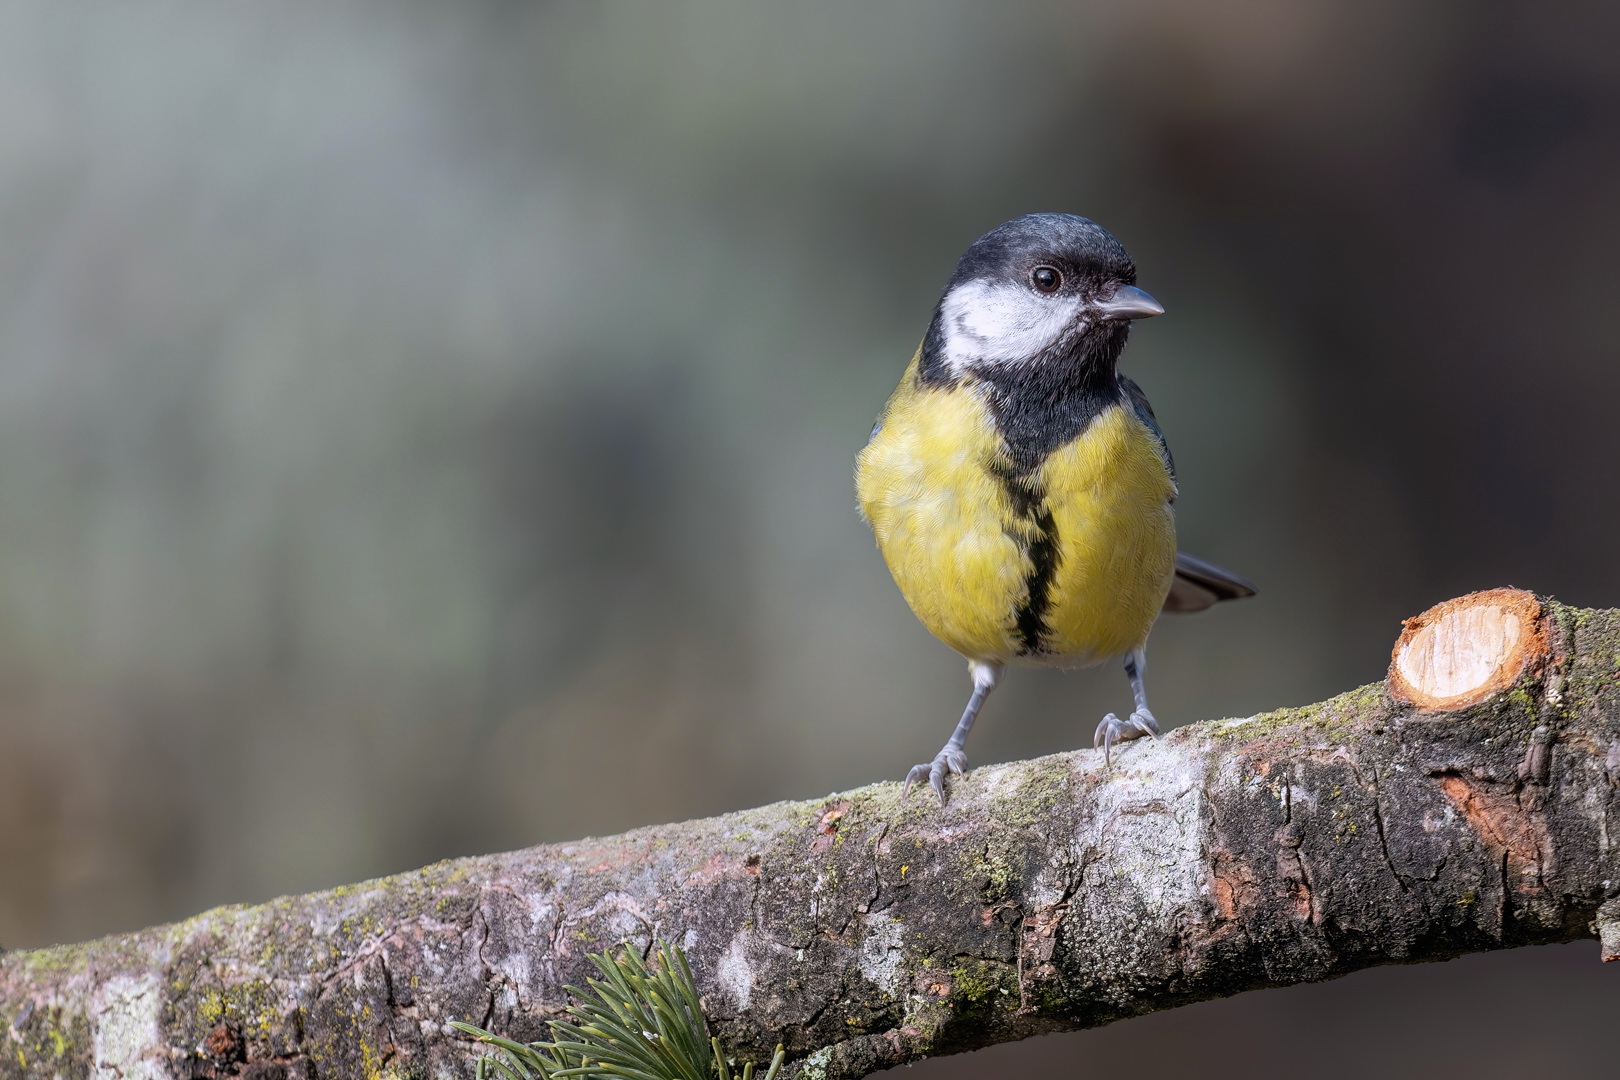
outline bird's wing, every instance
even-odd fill
[[[1238,599],[1254,595],[1257,590],[1253,583],[1242,577],[1215,565],[1179,551],[1176,558],[1174,577],[1163,610],[1167,612],[1186,613],[1201,611],[1221,601]]]
[[[1253,583],[1242,577],[1215,565],[1178,551],[1172,585],[1163,608],[1165,612],[1188,613],[1203,610],[1219,602],[1253,596],[1257,591]],[[1156,437],[1161,455],[1174,483],[1175,471],[1172,456],[1146,395],[1134,381],[1122,375],[1119,381],[1135,414]]]
[[[1160,454],[1173,483],[1176,478],[1174,462],[1163,433],[1144,391],[1132,379],[1120,374],[1119,382],[1124,391],[1128,402],[1135,415],[1152,433],[1156,438]]]

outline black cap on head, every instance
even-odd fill
[[[947,290],[963,282],[976,279],[1025,280],[1034,269],[1042,265],[1053,266],[1077,289],[1093,291],[1119,284],[1134,284],[1137,270],[1123,246],[1111,233],[1090,219],[1065,213],[1034,213],[1007,221],[979,237],[961,257],[948,283]]]

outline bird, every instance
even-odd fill
[[[902,594],[924,627],[968,661],[972,694],[950,738],[934,758],[909,770],[901,796],[926,779],[944,807],[946,776],[966,770],[965,741],[986,699],[1012,664],[1078,668],[1121,658],[1135,702],[1126,719],[1108,712],[1093,735],[1109,767],[1114,744],[1160,733],[1143,684],[1148,635],[1161,611],[1190,612],[1256,593],[1252,581],[1177,549],[1174,506],[1178,491],[1173,459],[1147,397],[1117,366],[1134,322],[1164,313],[1163,305],[1136,284],[1136,267],[1118,239],[1091,219],[1065,213],[1035,213],[1005,222],[976,239],[956,263],[919,346],[856,459],[856,488],[861,511]]]

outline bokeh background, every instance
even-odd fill
[[[1620,605],[1617,394],[1620,390],[1620,68],[1613,16],[1599,4],[1124,0],[1090,3],[481,3],[6,3],[0,5],[0,943],[15,948],[87,937],[471,854],[819,794],[901,775],[949,732],[967,689],[960,662],[913,622],[854,511],[851,460],[919,336],[954,258],[976,235],[1011,215],[1055,208],[1094,216],[1124,240],[1169,315],[1137,328],[1124,366],[1151,394],[1180,465],[1183,545],[1258,579],[1260,598],[1159,628],[1149,675],[1158,716],[1173,723],[1315,700],[1380,676],[1401,618],[1466,589],[1514,583],[1585,605]],[[915,1067],[918,1076],[1389,1076],[1599,1076],[1620,982],[1585,944],[1363,973],[1333,984],[1267,992]],[[990,703],[970,750],[979,764],[1085,745],[1099,713],[1129,703],[1119,673],[1018,671]]]

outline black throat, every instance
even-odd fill
[[[918,377],[924,385],[947,386],[970,380],[982,383],[993,419],[1009,450],[1014,477],[1029,477],[1051,453],[1079,436],[1100,413],[1124,400],[1125,394],[1117,373],[1117,363],[1127,339],[1130,323],[1111,320],[1088,330],[1072,342],[1059,345],[1050,353],[1016,365],[989,365],[963,376],[952,374],[942,355],[944,340],[937,312],[923,345]]]

